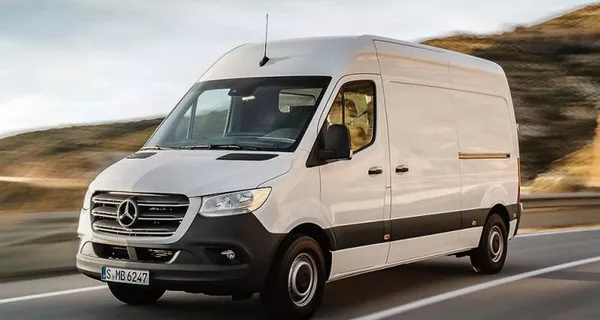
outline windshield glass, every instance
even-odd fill
[[[198,149],[207,148],[220,148],[283,151],[294,151],[313,116],[325,90],[330,81],[330,77],[310,77],[278,77],[233,79],[202,82],[195,84],[163,122],[147,143],[145,147]]]

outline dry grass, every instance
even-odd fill
[[[151,134],[160,121],[159,119],[134,122],[72,127],[31,132],[0,139],[0,176],[17,176],[58,178],[91,179],[103,169],[132,152],[139,149]]]
[[[0,215],[5,214],[10,214],[16,212],[44,212],[67,211],[76,210],[81,207],[86,188],[49,188],[33,186],[22,183],[10,182],[0,182]]]
[[[562,33],[562,34],[571,32],[588,33],[596,33],[600,32],[600,7],[600,3],[582,8],[550,20],[541,23],[531,27],[519,31],[527,33],[543,32],[546,33]]]
[[[552,165],[552,169],[545,173],[537,176],[529,186],[532,193],[551,193],[574,192],[586,190],[587,191],[596,191],[600,190],[600,167],[598,164],[600,160],[600,150],[593,142],[583,148],[559,160]]]
[[[71,127],[26,133],[0,139],[0,176],[44,178],[39,181],[12,182],[0,181],[0,212],[4,216],[17,212],[46,212],[79,210],[87,185],[100,171],[139,148],[143,145],[160,121],[160,119],[133,122]]]
[[[487,50],[493,47],[496,43],[492,40],[486,37],[480,37],[465,35],[458,35],[445,38],[428,40],[425,44],[446,49],[463,53],[468,54],[481,50]]]

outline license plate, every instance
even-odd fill
[[[101,280],[109,282],[115,282],[131,284],[142,285],[149,285],[149,271],[124,269],[103,266],[101,273]]]

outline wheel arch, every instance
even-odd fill
[[[489,212],[487,217],[486,218],[486,223],[492,214],[499,214],[502,219],[505,225],[507,232],[507,236],[509,236],[510,230],[510,217],[507,208],[502,204],[497,204],[493,206]]]
[[[318,243],[325,259],[326,267],[326,274],[328,279],[331,270],[332,262],[332,255],[331,251],[335,244],[334,243],[335,240],[331,231],[331,230],[322,228],[316,224],[307,222],[298,225],[291,229],[283,240],[279,244],[274,257],[276,259],[281,255],[288,238],[298,235],[302,235],[310,237]],[[274,260],[270,263],[272,268]]]

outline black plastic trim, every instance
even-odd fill
[[[145,159],[152,156],[156,154],[156,152],[136,152],[127,157],[127,159]]]
[[[285,234],[270,233],[253,213],[240,215],[211,218],[197,215],[184,236],[177,242],[170,244],[137,244],[129,238],[122,240],[107,240],[93,239],[95,243],[111,246],[133,247],[137,250],[147,249],[160,249],[177,250],[178,254],[169,263],[161,263],[128,259],[117,260],[103,258],[88,250],[77,255],[77,267],[79,271],[95,279],[100,279],[101,266],[108,266],[151,271],[150,283],[162,286],[169,290],[178,290],[219,295],[227,295],[238,293],[256,292],[264,286],[270,267],[280,243],[285,238]],[[233,250],[236,254],[235,260],[219,259],[220,253],[225,250]]]
[[[491,208],[480,208],[482,209],[477,209],[465,210],[461,212],[461,229],[464,229],[472,227],[483,226],[487,217],[490,212]],[[472,222],[475,221],[475,224]]]
[[[164,287],[169,290],[179,290],[221,295],[240,293],[256,292],[264,286],[270,267],[278,248],[286,235],[268,232],[256,217],[251,214],[211,218],[198,215],[183,237],[177,242],[170,244],[142,244],[134,245],[124,240],[93,240],[107,246],[133,247],[137,250],[145,248],[177,250],[178,254],[168,263],[149,262],[123,257],[119,260],[103,258],[90,249],[88,243],[83,245],[81,251],[77,256],[77,268],[83,273],[93,278],[99,279],[101,266],[108,266],[147,270],[151,270],[151,282]],[[483,225],[491,208],[458,211],[406,218],[341,226],[325,230],[334,251],[381,243],[388,241],[408,239],[469,228]],[[220,251],[229,249],[237,253],[235,261],[229,261],[220,258]],[[519,204],[507,205],[511,220],[520,218]],[[385,234],[392,234],[387,240]],[[474,226],[472,220],[477,222]]]
[[[520,226],[521,220],[522,211],[521,210],[522,208],[520,204],[515,204],[507,206],[507,209],[509,213],[509,220],[511,221],[515,219],[517,219],[515,230],[513,236],[516,236]],[[511,213],[517,214],[515,218]]]
[[[332,246],[332,250],[340,250],[375,244],[390,241],[402,240],[442,233],[483,226],[491,208],[482,208],[469,210],[457,211],[426,215],[382,221],[378,221],[334,227],[330,229],[335,238]],[[509,220],[520,219],[520,211],[515,218],[511,214],[518,211],[518,204],[506,206],[510,214]],[[390,239],[385,239],[386,234],[390,235]]]
[[[261,161],[268,160],[274,158],[278,156],[277,154],[267,154],[239,153],[230,153],[217,158],[216,160],[222,160],[245,161]]]
[[[385,228],[384,221],[375,221],[377,222],[372,222],[340,226],[332,228],[335,238],[335,242],[333,250],[339,250],[375,244],[383,242],[384,232]]]
[[[425,236],[434,234],[460,230],[461,228],[461,214],[458,210],[457,212],[450,212],[399,219],[392,220],[392,230],[391,239],[392,241],[401,240]]]

